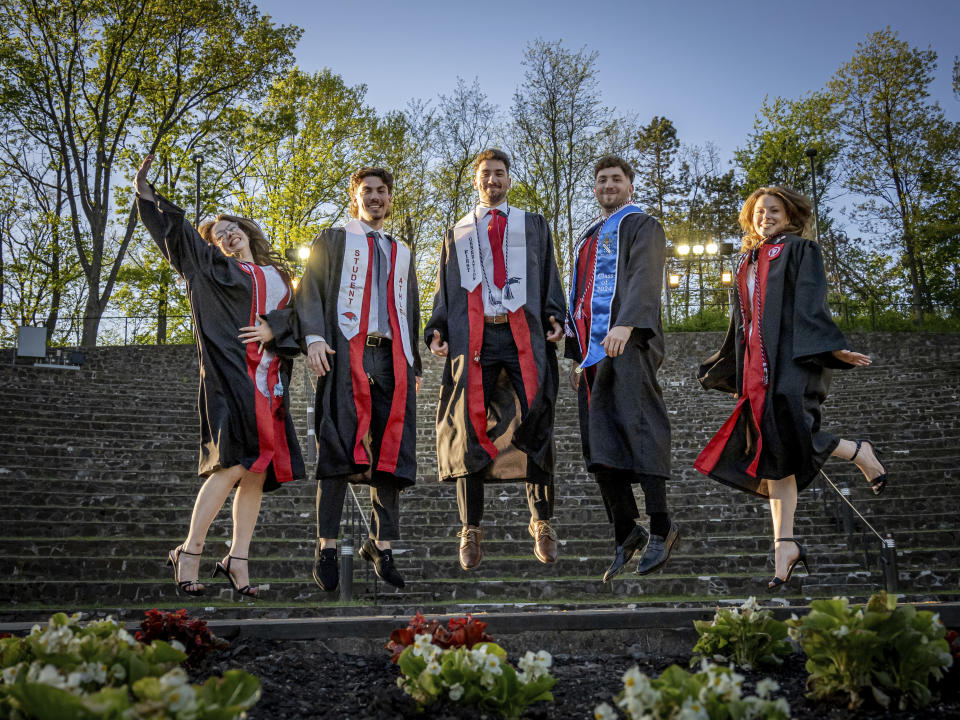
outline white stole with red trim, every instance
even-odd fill
[[[337,306],[338,326],[347,340],[352,339],[359,332],[367,272],[370,256],[370,247],[364,226],[355,218],[345,225],[345,245],[341,273],[341,280]],[[407,317],[407,279],[411,257],[410,250],[402,242],[394,241],[397,249],[395,265],[393,271],[394,280],[391,300],[395,305],[399,321],[400,338],[407,363],[412,366],[414,362]]]
[[[514,312],[525,305],[527,292],[526,225],[525,211],[510,206],[507,225],[507,236],[504,243],[506,251],[505,263],[511,292],[509,299],[504,292],[501,303],[508,312]],[[475,211],[471,211],[457,222],[453,229],[454,243],[457,255],[461,279],[461,286],[469,293],[481,283],[485,273],[488,281],[492,281],[493,273],[491,254],[486,254],[485,263],[480,248]],[[488,222],[489,216],[484,216],[483,222]]]

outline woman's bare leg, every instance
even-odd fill
[[[768,480],[770,506],[773,525],[773,539],[794,537],[794,520],[798,499],[798,494],[795,476],[792,475],[779,480]],[[798,556],[800,551],[796,544],[789,542],[775,543],[775,576],[784,580],[789,564]]]
[[[198,577],[200,557],[209,528],[219,512],[231,490],[246,469],[238,465],[230,468],[219,470],[208,476],[198,493],[193,510],[188,536],[182,547],[186,551],[197,555],[180,554],[178,566],[179,577],[184,580]],[[187,590],[203,589],[203,584],[198,583],[187,586]]]
[[[868,482],[879,476],[884,472],[874,452],[872,443],[868,441],[862,442],[860,450],[853,459],[856,448],[856,442],[848,440],[841,439],[831,455],[847,460],[852,460],[864,475]]]
[[[262,497],[265,473],[255,473],[245,472],[240,481],[233,503],[233,536],[229,554],[235,558],[248,558],[250,543],[258,520]],[[248,563],[241,560],[233,560],[229,569],[239,587],[249,584],[249,574]],[[222,561],[226,564],[228,557]]]

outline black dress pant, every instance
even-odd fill
[[[501,372],[505,372],[520,402],[522,413],[526,414],[528,407],[517,347],[509,323],[505,322],[497,324],[485,323],[480,358],[485,403],[492,394]],[[527,463],[530,470],[525,490],[532,520],[549,520],[554,514],[554,490],[551,477],[537,468],[531,461]],[[484,511],[484,481],[478,477],[469,476],[457,479],[457,498],[461,523],[465,525],[480,525]]]
[[[395,384],[391,343],[387,341],[378,346],[365,346],[363,360],[364,369],[370,381],[371,401],[370,442],[373,464],[375,468],[391,408]],[[370,521],[370,536],[378,540],[399,540],[399,498],[401,483],[400,479],[391,474],[372,469],[370,475],[370,495],[372,506]],[[319,479],[316,498],[317,516],[317,538],[338,538],[344,500],[351,475],[324,476]]]
[[[645,509],[648,516],[667,513],[666,488],[666,477],[649,475],[626,470],[609,469],[596,472],[596,477],[609,521],[614,524],[615,537],[618,545],[622,543],[633,529],[640,514],[633,491],[632,483],[640,483],[645,499]]]

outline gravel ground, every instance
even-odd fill
[[[388,654],[356,655],[330,652],[321,642],[311,641],[235,640],[229,649],[219,652],[192,673],[194,682],[202,682],[207,676],[240,667],[259,677],[263,688],[262,700],[249,712],[249,720],[295,720],[311,718],[335,718],[339,720],[384,720],[413,717],[453,720],[493,720],[496,716],[450,703],[437,703],[418,716],[413,701],[395,685],[400,670],[389,661]],[[539,704],[529,709],[525,717],[535,720],[560,720],[592,718],[596,704],[609,701],[622,689],[622,674],[635,663],[647,675],[656,675],[673,663],[686,667],[687,658],[588,654],[556,654],[551,672],[558,682],[553,690],[556,702]],[[874,707],[854,712],[844,708],[815,703],[803,697],[806,674],[801,656],[793,656],[780,668],[767,674],[781,684],[780,694],[789,700],[793,718],[800,720],[937,720],[960,717],[960,673],[953,673],[954,682],[942,689],[940,702],[921,711],[887,711]],[[764,675],[745,673],[747,690]]]

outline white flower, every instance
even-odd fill
[[[460,683],[456,683],[449,688],[449,698],[454,701],[457,701],[461,699],[464,693],[464,687]]]
[[[502,674],[502,670],[500,658],[495,655],[488,655],[484,664],[484,670],[493,675],[498,675]]]
[[[774,708],[782,713],[784,717],[790,718],[790,707],[788,702],[785,698],[781,697],[773,701]]]
[[[425,652],[429,654],[429,648],[432,647],[431,636],[428,634],[417,634],[415,637],[413,654],[416,656],[424,656]]]
[[[844,637],[849,634],[850,630],[846,625],[842,625],[834,631],[834,635],[840,638]]]
[[[641,678],[645,678],[639,670],[638,666],[634,665],[625,672],[623,676],[624,692],[627,697],[633,697],[639,694],[641,690]]]
[[[536,654],[536,662],[544,668],[548,668],[552,666],[552,657],[550,653],[545,650],[539,650]]]
[[[181,686],[187,684],[188,678],[186,672],[179,666],[172,669],[160,678],[159,681],[162,686],[166,688],[172,688]]]
[[[118,628],[116,635],[119,640],[125,643],[129,646],[136,646],[138,641],[126,630],[123,628]]]
[[[481,677],[481,684],[487,689],[492,689],[496,683],[496,682],[492,674],[484,673]]]
[[[774,680],[770,678],[764,678],[756,683],[756,695],[761,698],[765,699],[775,692],[779,689],[779,684]]]
[[[171,647],[181,652],[186,652],[186,648],[184,644],[178,640],[172,638],[169,643]]]
[[[196,692],[193,686],[188,684],[182,684],[171,689],[166,696],[167,708],[174,713],[180,713],[196,706]]]
[[[619,717],[616,712],[608,703],[604,702],[594,708],[594,720],[615,720]]]
[[[684,701],[677,716],[678,720],[709,720],[709,715],[705,706],[698,700],[694,700],[693,698],[687,697]]]
[[[434,675],[439,675],[441,671],[440,663],[433,659],[431,659],[426,666],[426,670],[429,674]]]
[[[5,668],[0,673],[0,683],[5,684],[13,684],[15,681],[18,673],[23,664],[24,663],[18,663],[17,665]]]
[[[121,682],[125,680],[127,674],[126,670],[122,664],[116,663],[110,669],[110,675],[117,680]]]

